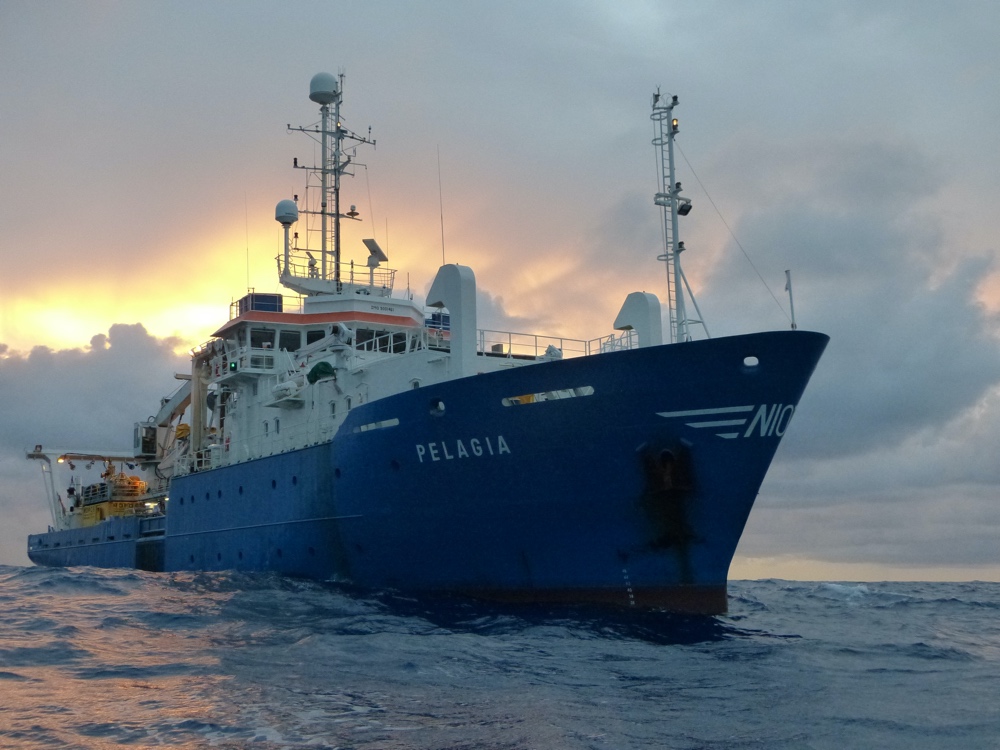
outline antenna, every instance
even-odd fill
[[[786,281],[785,290],[788,292],[791,318],[791,329],[796,331],[797,327],[795,320],[795,318],[792,289],[792,282],[790,270],[785,269]]]
[[[384,251],[380,248],[375,239],[363,239],[362,241],[370,253],[367,263],[370,273],[370,284],[374,287],[374,270],[383,262],[387,262],[388,258]]]
[[[441,238],[442,260],[442,265],[446,265],[445,254],[444,222],[443,213],[443,194],[441,173],[440,150],[439,144],[437,147],[437,161],[439,184],[439,196],[440,218]]]
[[[290,240],[289,235],[291,225],[297,222],[299,213],[295,201],[283,200],[277,204],[275,211],[275,219],[282,225],[284,233],[284,260],[283,275],[289,275],[290,251]]]
[[[246,244],[246,263],[247,283],[247,287],[249,290],[250,271],[249,248],[249,230],[248,226],[249,222],[248,215],[248,202],[246,190],[244,195],[245,201],[245,222]]]

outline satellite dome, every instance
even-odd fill
[[[298,210],[295,201],[285,199],[279,202],[276,207],[275,215],[275,219],[283,225],[289,225],[298,221]]]
[[[332,74],[326,73],[318,73],[312,79],[310,85],[310,93],[309,98],[316,103],[325,104],[333,103],[337,99],[338,93],[338,84],[336,79]]]

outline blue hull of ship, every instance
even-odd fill
[[[727,572],[756,495],[789,419],[828,340],[823,334],[788,330],[604,354],[474,376],[409,391],[354,408],[332,441],[174,479],[161,549],[163,570],[269,570],[372,587],[538,601],[593,601],[716,612],[725,610]],[[78,550],[41,545],[50,534],[33,537],[29,552],[38,563],[139,567],[125,552],[108,557],[97,543]],[[511,398],[576,388],[576,397],[512,404]],[[156,560],[136,537],[135,553]]]

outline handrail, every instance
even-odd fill
[[[631,349],[637,346],[637,338],[632,331],[626,331],[619,335],[612,334],[588,340],[583,340],[552,336],[480,329],[478,333],[478,350],[488,356],[502,356],[514,358],[568,358],[591,355],[610,351]]]

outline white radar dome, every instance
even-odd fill
[[[279,202],[276,207],[275,215],[275,219],[283,225],[297,222],[298,218],[298,208],[294,201],[285,199]]]
[[[332,103],[336,100],[338,93],[338,84],[336,78],[332,75],[328,73],[318,73],[312,79],[310,85],[310,92],[309,99],[317,103],[324,104]]]

